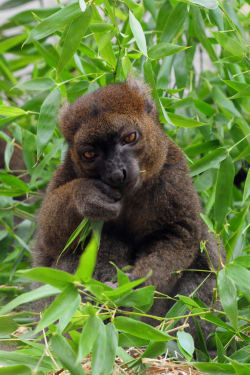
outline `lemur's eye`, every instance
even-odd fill
[[[127,136],[123,138],[123,142],[126,144],[132,143],[136,140],[137,136],[137,133],[135,132],[133,132],[127,135]]]
[[[94,151],[85,151],[87,152],[83,152],[85,153],[83,154],[86,159],[94,159],[96,155]]]

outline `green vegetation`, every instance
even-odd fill
[[[91,352],[93,375],[111,375],[116,355],[139,373],[145,373],[146,365],[142,363],[142,358],[154,358],[167,351],[171,354],[175,349],[200,369],[210,374],[250,374],[249,302],[250,298],[250,259],[249,228],[250,176],[249,116],[250,108],[250,66],[247,30],[249,26],[249,0],[155,0],[133,1],[97,0],[86,2],[79,0],[62,5],[59,0],[57,7],[34,9],[16,13],[0,26],[0,81],[1,94],[0,113],[0,137],[8,143],[4,153],[5,168],[0,171],[0,261],[0,345],[11,342],[16,345],[15,351],[0,350],[0,374],[45,374],[65,368],[73,375],[85,374],[80,362]],[[66,145],[56,124],[58,109],[65,99],[71,102],[81,95],[104,85],[126,79],[129,72],[144,77],[150,86],[159,109],[160,119],[166,132],[183,150],[190,165],[190,170],[204,206],[203,218],[215,236],[222,239],[227,255],[227,264],[214,271],[218,277],[213,303],[219,298],[223,307],[220,312],[214,305],[206,306],[196,297],[177,296],[176,303],[164,318],[158,318],[160,328],[156,329],[139,321],[137,317],[146,315],[155,297],[159,297],[153,286],[134,288],[143,283],[144,279],[130,282],[126,274],[117,268],[118,289],[114,289],[92,279],[92,265],[86,274],[81,271],[81,262],[75,276],[62,271],[43,268],[30,270],[36,216],[41,200],[42,192],[63,155]],[[175,337],[180,317],[186,322],[199,316],[213,324],[213,332],[205,339],[196,319],[198,338],[195,348],[192,336],[181,329]],[[34,321],[34,313],[30,312],[33,300],[53,295],[58,296],[43,313],[38,325]],[[100,233],[100,226],[91,224],[92,236],[84,261],[94,264]],[[19,148],[25,163],[21,170],[11,170],[10,158]],[[135,360],[123,348],[144,346],[143,354]],[[0,7],[0,11],[20,5],[23,1],[5,0]],[[28,291],[31,279],[44,283],[38,290]],[[85,296],[87,303],[81,303],[81,296]],[[46,337],[45,344],[41,343],[41,337]],[[216,355],[211,358],[211,349]]]

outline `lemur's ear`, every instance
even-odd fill
[[[145,112],[152,115],[153,118],[157,114],[157,110],[156,105],[152,97],[150,87],[144,82],[140,79],[133,77],[128,77],[127,81],[126,82],[127,86],[133,91],[135,91],[142,97],[144,104],[144,108]]]
[[[79,123],[78,119],[74,118],[73,106],[67,102],[65,102],[61,108],[59,112],[58,118],[58,122],[61,130],[68,143],[72,143],[73,141],[74,135],[76,132],[80,124]]]

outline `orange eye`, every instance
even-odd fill
[[[84,153],[84,157],[87,159],[93,159],[96,155],[94,151],[87,151],[85,152]]]
[[[129,134],[124,138],[124,142],[128,144],[134,142],[136,139],[136,132],[133,132]]]

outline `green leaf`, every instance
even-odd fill
[[[149,340],[147,340],[131,335],[127,333],[120,333],[119,336],[119,347],[132,347],[145,346],[149,344]],[[164,342],[164,343],[166,347],[166,342]]]
[[[217,280],[221,303],[225,312],[226,312],[227,316],[235,330],[237,330],[238,324],[238,317],[237,296],[237,291],[234,282],[228,277],[227,276],[224,269],[220,270],[220,271],[218,275],[218,279]]]
[[[20,108],[3,105],[0,105],[0,115],[8,117],[16,116],[20,116],[28,114],[27,113],[27,112]]]
[[[145,339],[156,341],[168,341],[174,339],[169,335],[168,335],[163,332],[158,330],[147,324],[130,318],[119,316],[114,319],[114,322],[115,326],[119,331],[126,332],[134,336],[136,336]]]
[[[124,2],[128,7],[128,8],[132,10],[136,10],[139,6],[139,4],[138,4],[133,0],[124,0]]]
[[[217,333],[216,331],[215,333],[215,337],[217,352],[218,358],[218,362],[223,362],[221,363],[225,362],[225,358],[226,352],[223,346],[223,344],[222,344],[218,334]]]
[[[226,272],[227,276],[233,280],[237,286],[240,291],[244,294],[246,298],[250,301],[250,271],[243,267],[237,264],[228,264],[226,268]]]
[[[213,87],[212,92],[213,98],[214,96],[214,101],[221,109],[225,111],[225,112],[228,116],[232,117],[232,115],[237,117],[241,117],[241,115],[239,111],[237,110],[232,101],[229,100],[224,93],[220,88],[216,86],[217,87]]]
[[[59,325],[63,329],[67,325],[81,301],[77,288],[71,285],[65,286],[65,288],[49,306],[44,312],[41,319],[38,324],[35,330],[35,334],[39,332],[53,323],[64,315],[64,316]],[[65,313],[69,308],[70,314],[65,315]],[[72,306],[74,307],[72,312]]]
[[[33,43],[37,50],[39,54],[44,59],[47,64],[53,68],[56,68],[58,64],[58,54],[54,47],[50,45],[48,46],[44,44],[37,41],[33,41]]]
[[[167,112],[167,114],[173,124],[178,127],[183,127],[187,128],[198,127],[203,126],[208,124],[200,122],[199,122],[196,120],[186,117],[181,116],[171,112]]]
[[[21,180],[13,175],[5,173],[0,171],[0,180],[3,184],[11,187],[15,189],[15,188],[25,193],[29,191],[29,188],[26,183]]]
[[[179,330],[177,333],[178,343],[179,344],[178,346],[187,359],[189,360],[192,358],[194,351],[194,342],[192,336],[188,333],[184,331]]]
[[[245,375],[250,373],[250,364],[243,364],[238,362],[231,359],[230,361],[237,375]]]
[[[230,87],[237,91],[240,91],[244,89],[249,87],[249,85],[245,83],[233,80],[221,80]]]
[[[0,42],[0,54],[2,54],[12,48],[21,43],[26,39],[27,35],[28,34],[19,34],[6,39]]]
[[[95,222],[97,223],[92,223],[93,231],[92,235],[89,241],[89,242],[80,258],[79,264],[76,272],[75,275],[80,281],[85,282],[89,281],[91,278],[94,271],[97,256],[100,243],[100,237],[103,224],[102,222]]]
[[[37,155],[39,156],[51,138],[57,123],[57,119],[58,113],[60,106],[61,96],[59,88],[55,88],[48,96],[42,104],[37,127]]]
[[[169,42],[173,40],[176,35],[180,32],[184,24],[187,14],[187,5],[182,3],[177,3],[177,4],[169,15],[163,29],[161,39],[162,42]],[[172,21],[175,20],[175,22]]]
[[[184,150],[188,157],[193,158],[203,153],[207,153],[213,150],[218,148],[220,145],[219,141],[217,140],[214,140],[205,142],[194,143],[189,146],[189,144]]]
[[[14,365],[16,366],[11,366],[0,368],[0,375],[32,375],[32,371],[31,370],[28,366],[22,365]]]
[[[246,87],[245,88],[241,90],[237,93],[231,97],[229,98],[231,99],[235,99],[239,98],[248,97],[249,99],[250,85],[246,85],[248,86]]]
[[[70,345],[64,337],[58,334],[57,334],[53,336],[52,337],[51,342],[53,350],[59,359],[63,366],[64,367],[73,375],[85,375],[85,373],[81,365],[82,364],[77,364],[76,358],[76,354],[75,353]]]
[[[67,283],[69,283],[73,284],[75,281],[75,277],[72,275],[63,271],[55,269],[44,267],[40,267],[36,268],[27,270],[22,270],[18,271],[21,275],[32,280],[49,284],[60,289],[64,289]]]
[[[97,333],[97,337],[94,344],[92,352],[92,371],[93,375],[100,375],[104,374],[104,367],[107,348],[109,344],[107,341],[107,333],[106,328],[104,324],[100,318],[98,318],[99,322],[99,325]]]
[[[28,91],[39,91],[48,90],[54,87],[55,86],[55,82],[53,79],[47,78],[38,78],[30,80],[18,84],[17,87]]]
[[[183,46],[169,43],[163,42],[157,44],[151,48],[150,48],[148,52],[148,56],[152,59],[159,59],[168,56],[172,55],[180,51],[187,49],[188,47]]]
[[[235,172],[234,167],[232,160],[230,156],[229,156],[220,163],[220,167],[218,171],[216,186],[215,195],[214,216],[216,223],[216,229],[218,233],[222,230],[225,219],[231,205],[232,200],[232,196],[234,176]]]
[[[154,295],[155,287],[153,286],[148,286],[146,287],[140,288],[136,290],[131,291],[129,294],[122,297],[117,300],[115,300],[115,304],[119,306],[134,307],[141,307],[146,306],[147,310],[153,305],[154,301]]]
[[[13,155],[14,149],[14,147],[12,143],[7,143],[5,148],[4,155],[4,160],[7,172],[8,171],[10,171],[10,162]]]
[[[74,3],[65,7],[61,9],[44,20],[33,29],[27,38],[26,43],[28,43],[34,40],[38,40],[44,38],[58,30],[66,25],[82,13],[78,3]]]
[[[61,291],[60,290],[56,288],[49,285],[45,285],[40,287],[29,292],[24,293],[19,296],[18,296],[11,301],[0,309],[0,314],[3,315],[8,313],[13,310],[20,305],[26,303],[47,297],[49,297],[59,293]]]
[[[8,316],[4,317],[0,317],[0,337],[3,338],[7,336],[7,337],[18,328],[18,324],[10,317],[6,317]]]
[[[35,355],[25,354],[27,353],[21,353],[21,351],[8,351],[0,350],[0,365],[6,366],[15,365],[27,365],[27,364],[34,370],[37,366],[38,361],[41,359],[42,352],[39,351],[39,356]],[[53,367],[51,361],[46,358],[43,358],[40,363],[39,370],[43,373],[47,374],[53,371],[54,369],[54,365]],[[2,372],[3,375],[7,374],[4,372]],[[16,373],[16,375],[19,375],[19,373]]]
[[[105,326],[106,330],[106,337],[107,343],[105,356],[103,369],[103,373],[106,374],[111,374],[113,373],[113,369],[116,356],[116,352],[118,347],[118,334],[113,323],[110,323]]]
[[[142,355],[142,358],[156,358],[164,353],[166,353],[167,349],[166,345],[168,344],[165,342],[157,342],[151,341],[148,345],[146,349]]]
[[[246,268],[250,268],[250,255],[243,255],[241,256],[240,256],[235,259],[234,258],[234,263],[238,264]],[[243,251],[244,253],[244,250]]]
[[[240,212],[237,212],[233,219],[230,222],[230,229],[232,229],[233,233],[230,237],[227,243],[225,244],[227,252],[227,257],[229,260],[232,256],[236,245],[238,240],[242,234],[246,217],[249,210],[248,204],[244,206]]]
[[[62,333],[70,322],[72,318],[79,306],[81,302],[81,298],[78,292],[76,296],[76,293],[73,297],[73,295],[71,295],[71,301],[69,305],[68,303],[68,308],[65,309],[63,315],[60,316],[58,324],[58,328],[60,333]],[[72,294],[72,286],[70,286],[70,293]],[[66,296],[67,298],[68,300],[68,296]],[[58,316],[59,318],[59,314],[58,312]],[[64,305],[64,300],[63,303]]]
[[[65,246],[61,252],[57,261],[59,260],[62,255],[66,250],[80,234],[82,232],[86,230],[88,231],[88,219],[86,218],[84,218],[78,226],[70,236],[67,241],[67,242]]]
[[[222,147],[216,150],[209,153],[200,159],[192,165],[190,174],[191,176],[195,176],[211,168],[215,168],[219,166],[217,165],[228,156],[228,152],[227,152],[226,148]]]
[[[180,1],[184,1],[188,3],[199,5],[208,9],[214,9],[218,8],[218,4],[217,0],[182,0]]]
[[[146,56],[147,56],[147,48],[145,36],[142,28],[140,23],[135,17],[131,11],[129,11],[129,21],[130,27],[137,44],[140,51]]]
[[[198,39],[207,51],[212,61],[216,61],[218,59],[213,46],[210,42],[206,34],[204,21],[202,17],[200,9],[196,7],[192,7],[193,21],[192,23],[194,28],[195,33]]]
[[[80,14],[80,16],[73,20],[69,27],[65,36],[61,55],[59,60],[57,72],[59,76],[60,72],[61,73],[66,65],[70,60],[79,46],[82,38],[85,34],[88,28],[91,18],[91,8],[87,7],[84,13]]]
[[[200,100],[195,100],[193,101],[196,108],[201,112],[207,116],[209,116],[209,117],[216,113],[216,109],[212,107],[212,106],[205,102]]]
[[[241,362],[249,363],[250,361],[250,345],[245,345],[247,346],[244,346],[240,349],[234,352],[230,357],[232,359]]]
[[[112,68],[115,68],[116,64],[116,59],[113,50],[111,41],[115,34],[114,32],[105,32],[107,33],[96,32],[94,34],[98,48],[99,51],[101,55],[108,63]]]
[[[113,300],[116,298],[120,297],[134,288],[139,285],[143,283],[146,279],[147,278],[140,278],[142,279],[135,280],[131,282],[127,283],[116,289],[112,289],[109,291],[105,292],[105,295],[112,299]]]
[[[94,315],[93,315],[89,317],[84,326],[81,333],[78,348],[78,352],[77,361],[80,362],[91,352],[92,348],[97,336],[100,322],[100,319],[98,318]]]
[[[124,74],[125,78],[127,78],[128,74],[133,71],[133,67],[129,58],[127,54],[126,56],[123,56],[121,60],[122,66],[122,67]]]
[[[218,31],[219,32],[213,31],[212,32],[219,44],[227,51],[233,55],[238,56],[243,56],[246,50],[246,49],[244,45],[245,44],[239,43],[235,38],[233,33],[232,36],[229,36],[230,33],[226,33]]]
[[[196,362],[192,364],[203,372],[213,375],[235,375],[235,372],[232,366],[233,365],[221,363],[216,363],[208,362],[210,363],[200,362]]]
[[[157,15],[157,11],[155,5],[154,0],[143,0],[143,4],[145,8],[145,10],[148,10],[151,14],[154,20],[156,21]]]
[[[110,31],[114,29],[114,26],[112,24],[108,23],[91,23],[90,27],[91,31],[95,33],[96,32],[103,32]]]
[[[112,262],[110,263],[116,268],[117,276],[118,287],[120,287],[130,282],[130,280],[126,273],[122,271]]]

